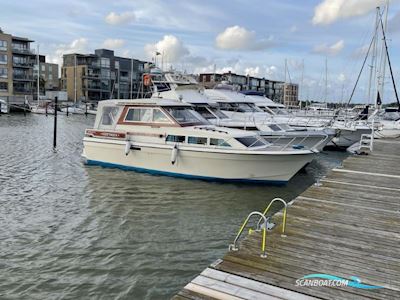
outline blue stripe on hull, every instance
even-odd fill
[[[128,171],[134,171],[142,173],[146,173],[154,175],[160,175],[174,177],[199,180],[221,182],[235,182],[257,184],[266,184],[280,186],[287,184],[287,181],[269,180],[240,179],[227,179],[212,177],[192,175],[170,172],[141,168],[123,165],[105,162],[94,160],[87,160],[86,163],[88,165],[96,165],[107,168],[116,168]]]

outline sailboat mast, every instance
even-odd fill
[[[374,95],[374,93],[372,93],[373,77],[373,71],[374,73],[376,59],[377,45],[378,24],[379,20],[380,9],[378,6],[376,9],[376,17],[374,33],[373,39],[372,52],[370,70],[368,93],[367,101],[368,105],[372,102],[371,99],[372,95]]]
[[[74,57],[74,103],[76,106],[77,98],[77,54],[75,54]]]
[[[37,46],[37,66],[38,70],[37,79],[37,101],[39,107],[40,86],[40,69],[39,52],[39,43]]]
[[[327,57],[325,57],[325,103],[327,103],[328,87],[328,64]]]
[[[379,91],[380,93],[381,99],[383,99],[385,80],[386,67],[387,55],[385,45],[386,44],[382,43],[381,57],[380,68],[380,87]],[[386,1],[386,2],[384,14],[385,18],[383,26],[383,30],[386,32],[387,31],[388,17],[389,4],[389,0]]]

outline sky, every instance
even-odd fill
[[[285,80],[300,84],[300,99],[325,100],[325,65],[327,61],[327,100],[336,102],[348,101],[374,32],[376,6],[383,5],[386,0],[278,0],[200,0],[44,0],[20,1],[1,0],[0,25],[4,32],[36,40],[32,47],[39,45],[41,54],[46,55],[46,61],[62,64],[62,54],[71,53],[90,53],[99,48],[114,49],[117,55],[150,61],[156,51],[162,53],[158,59],[165,69],[172,68],[190,73],[231,71],[236,73],[276,80]],[[400,74],[400,0],[391,0],[389,5],[387,39],[397,84]],[[353,96],[353,102],[368,102],[370,58]],[[384,102],[395,102],[394,95],[390,77],[385,77]],[[375,94],[373,79],[371,101]],[[285,77],[285,59],[288,71]]]

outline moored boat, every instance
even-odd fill
[[[283,184],[290,180],[295,174],[313,159],[314,155],[313,151],[291,147],[284,148],[267,142],[255,133],[246,131],[219,127],[212,125],[193,110],[191,105],[171,100],[143,99],[136,100],[108,100],[99,102],[94,128],[86,130],[83,142],[84,146],[83,156],[88,164],[105,166],[171,176],[208,180],[264,182]]]

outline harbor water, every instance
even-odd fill
[[[92,126],[95,117],[77,115],[59,116],[58,131],[58,150],[54,153],[52,148],[53,116],[12,114],[0,116],[0,299],[168,299],[208,265],[225,253],[240,224],[250,211],[263,209],[273,197],[281,197],[288,200],[293,198],[342,161],[346,154],[342,152],[324,152],[284,187],[274,187],[262,185],[226,184],[172,178],[84,165],[81,157],[84,129]]]

